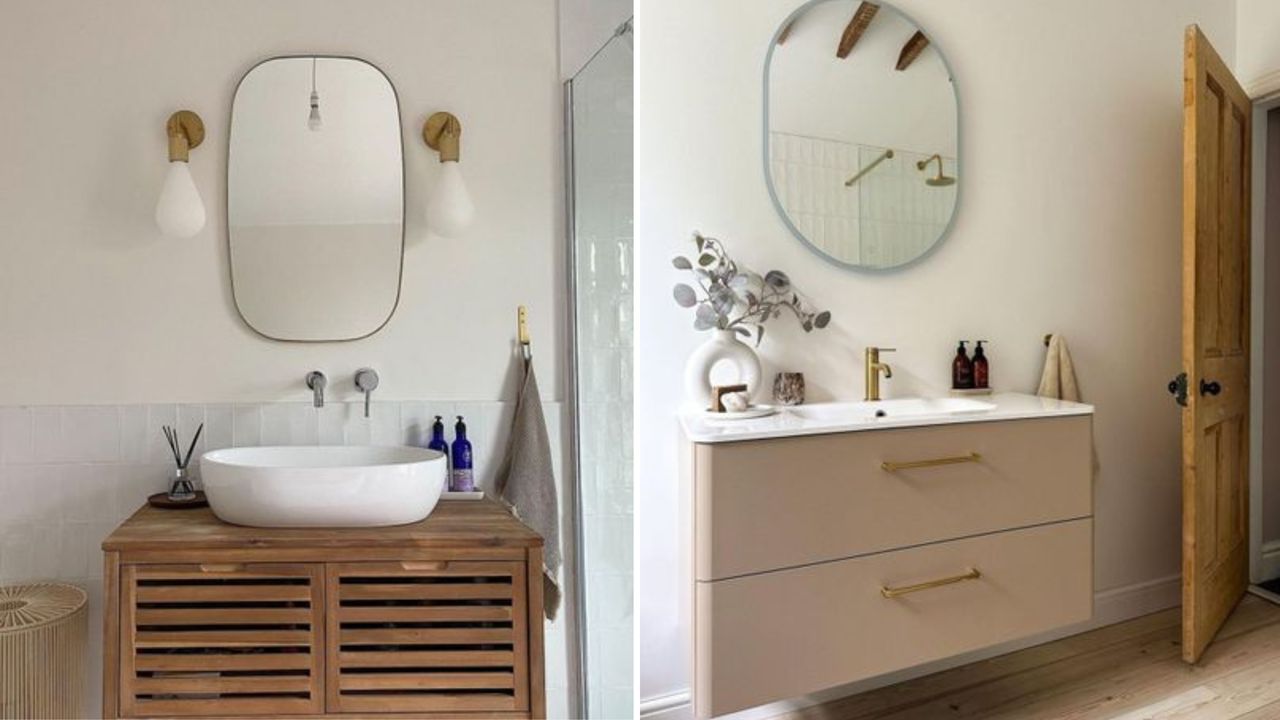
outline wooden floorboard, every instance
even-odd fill
[[[778,720],[1280,720],[1280,606],[1246,595],[1200,662],[1189,666],[1180,659],[1180,615],[1174,609],[943,672],[778,716]]]

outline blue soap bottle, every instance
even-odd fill
[[[457,416],[457,422],[455,426],[455,438],[452,444],[452,470],[449,490],[456,492],[473,492],[475,488],[473,469],[472,446],[466,436],[466,426],[462,416]]]
[[[445,428],[443,424],[442,417],[437,415],[434,419],[431,438],[426,448],[443,453],[447,462],[450,452],[448,444],[445,438]]]

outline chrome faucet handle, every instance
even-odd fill
[[[886,348],[880,347],[882,348],[876,348],[880,353],[891,352],[895,352],[898,350],[895,348]]]
[[[363,392],[365,398],[364,415],[367,419],[370,415],[370,401],[372,392],[379,386],[379,377],[377,372],[370,368],[363,368],[358,370],[355,376],[355,383],[357,388]]]
[[[316,408],[323,408],[325,401],[324,392],[327,385],[327,379],[323,372],[317,371],[312,371],[306,375],[306,386],[313,391],[313,406]]]

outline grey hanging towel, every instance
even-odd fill
[[[547,619],[554,620],[560,607],[561,591],[557,577],[562,563],[559,538],[559,507],[549,441],[532,360],[525,358],[506,457],[497,475],[497,491],[519,519],[541,535],[545,541],[543,570],[545,611]]]

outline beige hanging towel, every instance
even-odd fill
[[[544,594],[545,614],[549,620],[554,620],[560,607],[561,593],[558,578],[561,561],[559,534],[559,507],[549,441],[532,361],[526,352],[506,457],[497,475],[497,491],[516,516],[544,538]]]
[[[1049,340],[1043,372],[1037,393],[1039,396],[1077,402],[1081,402],[1081,397],[1071,356],[1065,340],[1061,335],[1053,334]]]

